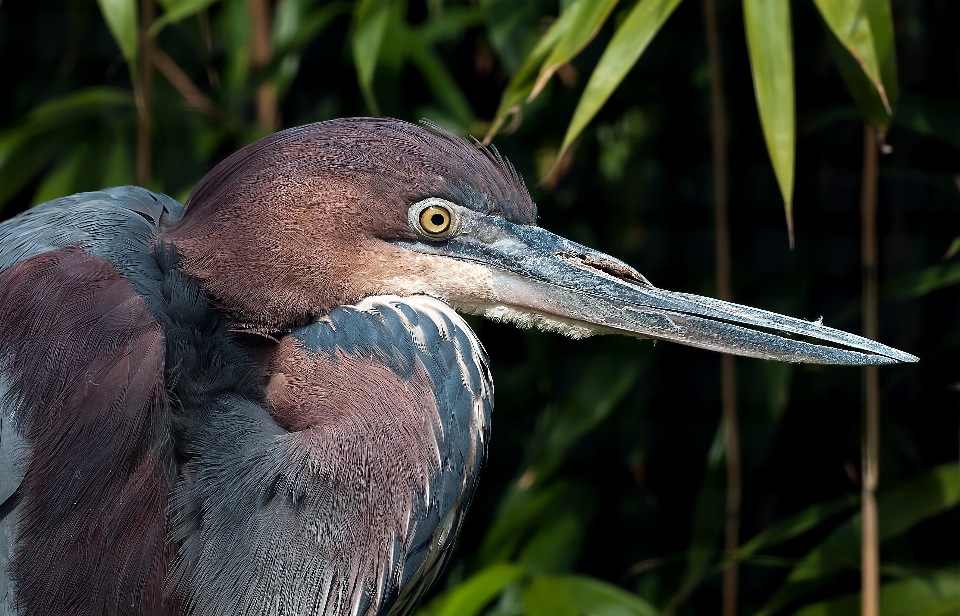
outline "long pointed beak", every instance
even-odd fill
[[[790,362],[855,365],[886,364],[918,361],[917,357],[882,344],[823,325],[717,299],[658,289],[627,264],[534,226],[514,224],[499,218],[474,215],[464,221],[465,230],[452,239],[437,243],[418,242],[400,243],[411,250],[480,264],[488,270],[492,297],[465,296],[451,299],[465,309],[498,318],[532,324],[581,336],[597,333],[619,333],[664,340],[725,353]],[[817,344],[779,334],[807,338],[829,343]]]

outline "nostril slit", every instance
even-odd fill
[[[639,284],[647,286],[653,286],[646,278],[625,264],[603,255],[567,252],[554,253],[559,258],[579,267],[602,272],[610,276],[632,284]]]

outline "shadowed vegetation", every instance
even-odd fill
[[[0,216],[5,218],[59,195],[136,182],[183,201],[204,173],[233,150],[275,129],[342,116],[379,114],[414,121],[425,117],[455,132],[492,141],[527,180],[545,228],[628,261],[658,286],[733,300],[867,334],[922,358],[862,377],[858,369],[736,361],[737,473],[727,472],[733,442],[721,423],[721,361],[714,353],[617,337],[576,341],[471,319],[492,358],[497,394],[489,462],[450,567],[419,615],[719,614],[724,594],[738,614],[848,614],[860,611],[860,586],[870,587],[884,614],[955,614],[960,607],[960,469],[958,465],[960,354],[960,4],[947,0],[715,0],[716,56],[712,63],[702,0],[5,0],[0,7]],[[739,529],[730,543],[728,486],[742,483]],[[722,180],[730,231],[715,232],[715,186]],[[873,544],[879,545],[877,573],[860,574]],[[717,267],[717,241],[729,246],[729,266]],[[873,262],[861,241],[875,244]],[[723,577],[735,562],[740,577]]]

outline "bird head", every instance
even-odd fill
[[[795,362],[877,364],[916,361],[915,357],[875,342],[810,322],[719,300],[659,289],[626,263],[538,228],[536,208],[520,176],[498,153],[431,126],[418,126],[395,120],[355,118],[329,121],[285,130],[248,145],[220,163],[204,177],[191,196],[184,219],[164,235],[178,246],[184,270],[199,280],[206,293],[240,325],[277,332],[322,315],[334,307],[378,295],[430,295],[466,312],[582,338],[604,332],[667,340],[722,352]],[[829,345],[814,344],[799,338],[821,339]]]

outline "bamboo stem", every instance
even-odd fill
[[[879,480],[879,374],[877,366],[868,366],[864,369],[864,407],[862,453],[862,616],[879,616],[879,546],[878,515],[875,494]],[[863,320],[863,336],[876,340],[878,336],[877,250],[877,204],[879,148],[878,143],[878,129],[865,123],[864,134],[864,151],[861,208]]]
[[[738,595],[738,565],[735,558],[739,542],[740,518],[742,498],[742,475],[738,426],[736,372],[734,357],[725,353],[721,358],[722,411],[724,420],[724,434],[726,449],[727,475],[726,517],[724,555],[730,563],[724,568],[723,585],[722,612],[723,616],[733,616],[737,615]]]
[[[215,106],[212,100],[201,91],[168,55],[161,48],[154,48],[152,52],[152,63],[180,94],[186,106],[201,112],[209,116],[213,115],[215,111]]]
[[[252,63],[254,68],[261,68],[269,63],[272,55],[271,32],[271,12],[269,0],[248,0],[252,24]],[[274,84],[269,82],[263,82],[257,89],[255,101],[257,120],[259,127],[265,131],[275,130],[279,125],[279,114],[277,106],[276,88]]]
[[[712,163],[715,209],[716,274],[718,299],[732,300],[731,285],[731,267],[727,183],[727,138],[725,130],[725,113],[722,83],[722,70],[716,0],[704,0],[704,20],[711,79],[711,107]],[[742,477],[737,408],[736,367],[733,355],[723,354],[721,358],[721,397],[726,457],[727,483],[724,556],[729,560],[723,574],[722,616],[736,616],[738,601],[738,566],[733,557],[738,547],[742,493]]]
[[[141,22],[139,58],[139,74],[134,83],[134,97],[138,112],[137,151],[137,184],[144,187],[149,187],[151,173],[151,122],[149,104],[151,92],[153,70],[152,55],[152,40],[147,32],[155,19],[156,10],[154,0],[141,0]]]

